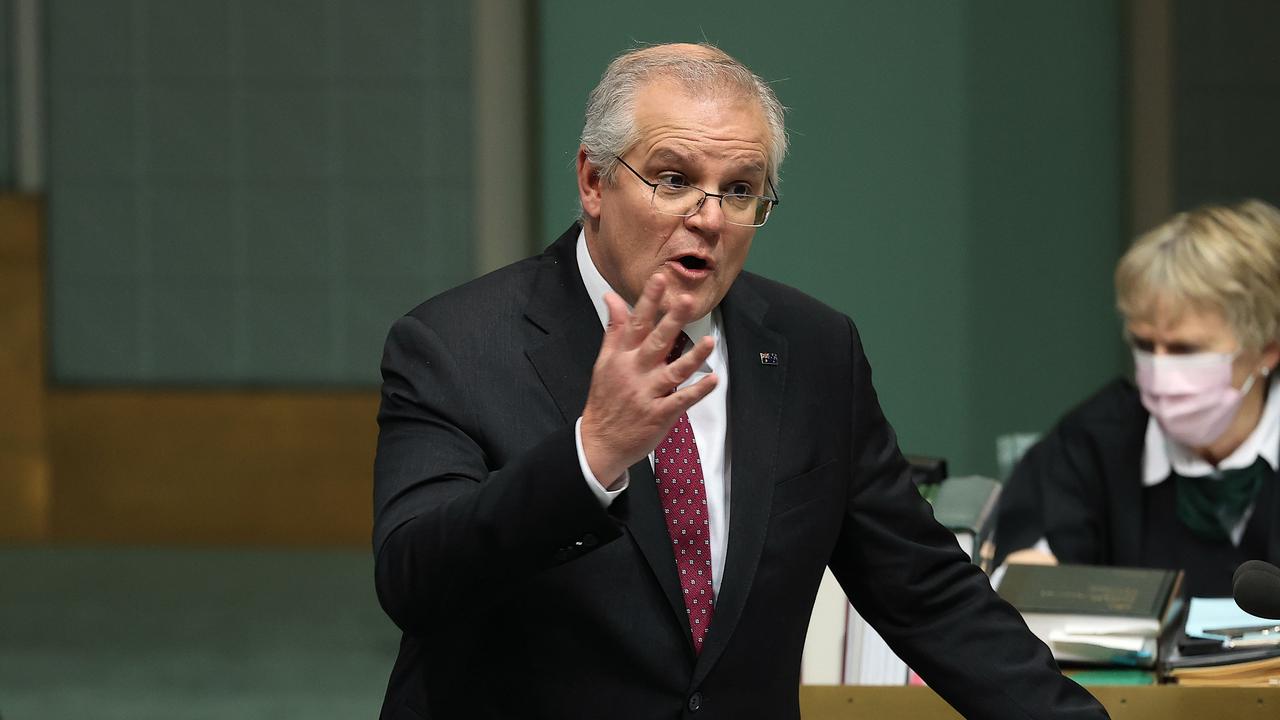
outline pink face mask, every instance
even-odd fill
[[[1218,439],[1227,429],[1254,381],[1253,373],[1239,390],[1232,386],[1232,372],[1235,355],[1230,353],[1199,353],[1184,355],[1154,355],[1148,352],[1133,350],[1135,373],[1143,404],[1170,437],[1190,447],[1204,447]]]

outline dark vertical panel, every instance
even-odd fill
[[[13,39],[12,11],[10,0],[0,0],[0,45],[5,51],[0,53],[0,189],[7,189],[14,185],[14,136],[13,99],[14,85],[12,51]]]
[[[1216,2],[1181,0],[1175,4],[1175,123],[1176,203],[1179,210],[1208,202],[1222,202],[1253,196],[1280,205],[1280,82],[1280,47],[1277,43],[1277,32],[1280,27],[1280,4],[1266,0],[1223,0]]]
[[[1173,7],[1165,0],[1128,0],[1123,32],[1125,51],[1126,126],[1128,207],[1127,220],[1128,235],[1134,236],[1158,224],[1172,214],[1174,202],[1173,115]]]

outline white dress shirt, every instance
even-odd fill
[[[679,387],[686,387],[714,371],[719,381],[713,391],[687,410],[701,462],[708,508],[713,580],[713,589],[718,595],[723,572],[727,542],[730,464],[727,431],[727,395],[729,382],[726,344],[721,328],[719,313],[718,309],[687,324],[683,331],[695,342],[702,337],[711,336],[715,341],[715,348],[702,366]],[[604,328],[608,325],[608,310],[604,300],[605,294],[613,290],[597,269],[588,252],[585,234],[580,232],[575,252],[582,280]],[[589,487],[605,508],[630,484],[626,476],[610,491],[593,475],[586,460],[582,445],[580,416],[577,421],[575,431],[580,466]],[[649,459],[652,468],[654,455],[651,449]],[[692,349],[687,344],[684,353]]]

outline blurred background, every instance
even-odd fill
[[[855,318],[871,357],[876,386],[905,451],[947,458],[953,474],[1001,474],[997,443],[1036,433],[1110,377],[1130,371],[1110,288],[1112,267],[1132,235],[1193,204],[1255,196],[1280,204],[1280,52],[1274,43],[1280,4],[1264,0],[892,0],[705,3],[539,0],[0,0],[0,718],[339,718],[375,716],[399,636],[373,598],[368,536],[380,345],[392,320],[426,297],[544,247],[576,217],[573,163],[586,95],[611,57],[640,43],[710,40],[769,80],[788,109],[792,151],[782,170],[781,207],[757,236],[747,268],[798,286]]]

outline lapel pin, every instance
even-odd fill
[[[759,356],[761,364],[766,365],[778,365],[779,361],[777,353],[771,352],[760,352]]]

